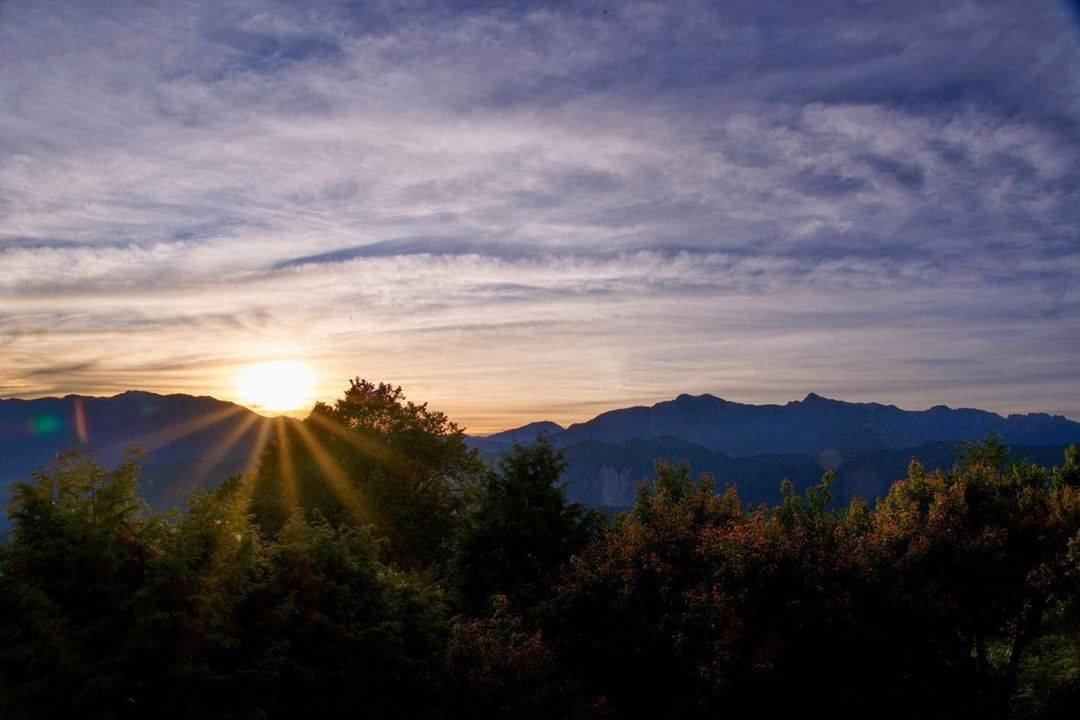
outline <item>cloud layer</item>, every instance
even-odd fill
[[[809,392],[923,407],[941,402],[1010,411],[1045,410],[1080,417],[1080,56],[1076,16],[1055,2],[749,3],[474,3],[458,11],[441,4],[265,3],[0,3],[0,396],[147,389],[229,394],[236,366],[255,359],[304,358],[316,368],[329,398],[354,374],[399,382],[480,432],[540,417],[573,420],[607,407],[705,390],[744,401],[783,401]]]

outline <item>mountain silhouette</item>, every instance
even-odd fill
[[[519,427],[481,437],[473,436],[469,438],[470,445],[484,452],[501,452],[509,448],[516,443],[532,443],[540,433],[552,437],[557,436],[565,430],[561,425],[550,421],[538,421]]]
[[[143,447],[148,453],[143,465],[143,497],[156,507],[167,508],[183,502],[186,492],[199,486],[213,486],[232,473],[241,471],[259,451],[260,438],[265,439],[264,429],[269,420],[244,407],[210,397],[130,391],[111,397],[91,397],[75,395],[27,400],[12,399],[0,400],[0,493],[6,498],[11,483],[28,479],[30,473],[49,464],[58,453],[78,447],[90,452],[105,466],[114,466],[131,446]]]
[[[779,499],[779,482],[788,477],[798,490],[817,482],[826,470],[835,470],[838,480],[833,492],[841,502],[857,494],[870,500],[882,495],[894,481],[903,476],[910,460],[917,459],[930,469],[952,467],[959,443],[976,441],[997,432],[1017,456],[1047,466],[1060,463],[1065,445],[1080,441],[1080,422],[1042,413],[1003,416],[979,409],[954,409],[941,405],[915,412],[877,403],[849,403],[810,393],[802,400],[779,405],[755,405],[732,402],[710,395],[681,395],[670,401],[609,411],[560,431],[555,423],[535,423],[468,441],[492,461],[515,442],[531,442],[538,430],[548,434],[564,452],[569,465],[563,481],[569,499],[593,506],[623,508],[632,503],[637,486],[652,477],[654,461],[689,462],[694,472],[706,472],[715,476],[718,489],[737,484],[744,502],[774,502]]]
[[[588,421],[572,425],[552,438],[564,447],[586,440],[614,443],[630,440],[674,437],[735,456],[749,456],[772,453],[798,453],[845,452],[880,449],[900,449],[940,441],[974,441],[996,431],[1008,445],[1060,445],[1080,441],[1080,424],[1064,417],[1040,413],[1004,416],[977,409],[953,409],[939,405],[923,411],[906,411],[892,405],[842,402],[811,393],[802,400],[780,405],[756,405],[731,402],[711,395],[685,395],[647,407],[634,407],[606,412]]]
[[[910,412],[888,404],[840,402],[811,393],[802,400],[779,405],[752,405],[727,401],[711,395],[685,395],[650,406],[613,410],[565,428],[545,420],[482,437],[468,437],[466,441],[493,462],[515,443],[529,443],[545,433],[565,452],[568,464],[564,482],[569,498],[593,506],[620,508],[631,504],[638,483],[651,478],[654,461],[689,461],[694,471],[714,474],[719,488],[736,483],[747,502],[771,502],[777,500],[779,483],[786,476],[799,488],[816,482],[826,468],[837,471],[836,495],[842,499],[857,494],[870,498],[881,495],[915,457],[929,468],[951,466],[958,442],[978,440],[995,431],[1018,455],[1047,466],[1060,461],[1063,446],[1080,440],[1080,423],[1043,413],[1003,416],[982,410],[939,407]],[[0,493],[6,498],[9,486],[50,463],[58,453],[77,447],[89,451],[105,466],[115,465],[131,445],[145,447],[143,497],[156,509],[179,506],[193,488],[212,487],[231,474],[252,468],[271,421],[244,407],[210,397],[130,391],[111,397],[71,396],[30,400],[0,400]]]

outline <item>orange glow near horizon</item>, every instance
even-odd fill
[[[306,363],[293,360],[281,360],[257,363],[245,366],[236,374],[234,385],[235,392],[243,403],[260,412],[288,413],[308,409],[315,399],[315,374]]]

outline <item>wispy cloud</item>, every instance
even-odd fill
[[[1010,410],[1044,409],[1080,416],[1074,360],[1080,353],[1080,99],[1077,30],[1064,4],[987,2],[845,3],[483,4],[453,11],[440,4],[282,4],[0,3],[0,345],[0,393],[20,395],[139,387],[229,393],[229,369],[256,356],[307,357],[319,370],[328,396],[356,373],[399,381],[481,430],[543,415],[572,420],[598,407],[706,390],[745,400],[782,400],[809,391],[917,405],[945,402]]]

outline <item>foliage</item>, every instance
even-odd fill
[[[444,639],[438,598],[429,596],[410,582],[410,578],[380,564],[374,542],[365,530],[348,527],[333,528],[318,519],[310,522],[296,515],[286,525],[270,553],[266,585],[260,589],[260,599],[267,611],[260,626],[260,634],[273,640],[269,660],[277,670],[277,709],[283,717],[364,717],[407,718],[431,716],[439,704],[439,670]]]
[[[917,464],[872,511],[857,500],[842,513],[829,508],[830,476],[800,497],[787,488],[780,507],[743,510],[733,492],[716,497],[707,478],[693,483],[687,467],[658,466],[655,487],[643,489],[635,505],[598,544],[576,559],[562,590],[562,655],[577,666],[589,691],[606,697],[628,717],[705,717],[733,707],[781,714],[819,703],[834,715],[859,715],[867,703],[883,703],[886,714],[907,717],[994,716],[1008,708],[1025,651],[1052,626],[1068,629],[1047,612],[1051,605],[1062,609],[1077,600],[1076,559],[1069,549],[1080,528],[1080,495],[1039,468],[1002,464],[999,455],[968,455],[952,472],[927,474]]]
[[[440,593],[379,561],[376,542],[365,529],[293,517],[272,540],[262,538],[245,509],[243,479],[234,479],[214,493],[195,496],[183,516],[167,518],[142,511],[136,497],[137,467],[131,459],[110,473],[72,452],[16,490],[10,511],[16,527],[0,558],[0,713],[4,717],[159,717],[222,718],[351,717],[361,711],[377,717],[441,717],[446,618]]]
[[[831,474],[799,494],[786,482],[778,506],[745,507],[733,489],[717,496],[710,477],[693,478],[689,466],[657,465],[654,483],[642,486],[632,508],[609,523],[565,500],[559,481],[565,462],[548,440],[512,449],[495,470],[483,468],[444,415],[405,401],[399,388],[356,380],[336,406],[318,406],[305,423],[283,428],[256,477],[235,477],[213,492],[194,495],[183,513],[155,515],[138,498],[137,456],[108,471],[75,451],[15,488],[9,510],[14,530],[0,549],[0,715],[6,718],[69,717],[283,718],[294,717],[455,718],[681,718],[823,712],[835,717],[1010,717],[1027,720],[1075,716],[1080,703],[1080,448],[1070,447],[1061,466],[1049,471],[1018,461],[997,438],[963,446],[952,470],[928,472],[916,462],[873,508],[858,499],[837,508]]]
[[[285,524],[295,505],[308,516],[316,511],[334,527],[343,523],[369,525],[380,540],[384,559],[413,568],[440,568],[447,561],[468,493],[482,474],[483,466],[477,454],[465,446],[463,431],[440,412],[406,401],[401,388],[356,378],[335,405],[318,403],[302,424],[285,423],[264,451],[253,506],[261,527],[274,533]]]
[[[515,445],[500,461],[499,471],[488,475],[458,537],[451,578],[459,603],[468,612],[481,613],[488,607],[491,596],[497,593],[520,610],[533,608],[548,598],[561,570],[573,553],[583,548],[596,533],[602,521],[596,513],[586,512],[580,505],[567,503],[562,488],[557,484],[566,464],[548,437],[541,434],[533,446]]]
[[[10,513],[14,526],[11,540],[3,549],[0,588],[0,701],[7,717],[98,715],[103,708],[122,706],[136,689],[140,670],[130,650],[130,629],[140,616],[138,600],[162,532],[158,521],[141,517],[135,491],[139,468],[131,455],[114,471],[107,472],[79,453],[69,452],[58,457],[52,471],[35,473],[32,481],[15,485]]]
[[[447,666],[455,688],[455,716],[481,719],[514,717],[521,720],[555,718],[601,718],[609,715],[601,702],[583,700],[573,680],[562,672],[557,656],[545,641],[541,629],[528,630],[521,616],[510,612],[508,597],[497,594],[492,600],[492,613],[488,618],[461,618],[455,623],[447,655]]]

